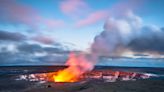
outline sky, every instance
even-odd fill
[[[68,56],[71,51],[80,51],[94,53],[98,54],[106,58],[112,57],[116,57],[122,60],[118,62],[109,60],[108,62],[100,62],[97,64],[106,65],[123,65],[127,66],[131,65],[136,66],[148,66],[147,64],[156,67],[164,67],[164,30],[163,23],[164,15],[163,11],[164,7],[164,0],[97,0],[33,0],[0,0],[0,60],[1,58],[0,65],[35,65],[64,64]],[[133,59],[137,62],[132,63]],[[127,59],[124,61],[121,59]],[[151,62],[144,63],[148,61]]]

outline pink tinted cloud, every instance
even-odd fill
[[[33,9],[27,6],[18,4],[15,0],[2,0],[0,4],[1,5],[0,12],[1,10],[1,14],[0,15],[8,21],[22,22],[25,23],[31,23],[33,19],[36,19],[40,17],[37,16],[37,12]]]
[[[65,0],[61,2],[60,6],[59,6],[62,12],[67,15],[72,16],[74,17],[79,15],[84,14],[85,11],[87,11],[88,7],[87,3],[83,0]],[[84,10],[81,10],[82,9]]]
[[[61,20],[49,19],[45,19],[47,20],[44,20],[45,25],[50,28],[61,27],[65,25],[65,22]]]
[[[22,5],[18,3],[14,0],[1,0],[0,3],[1,8],[0,9],[0,20],[2,20],[9,23],[11,22],[12,23],[25,24],[35,30],[39,30],[39,24],[43,24],[48,27],[54,28],[55,27],[60,27],[64,25],[64,21],[63,21],[59,19],[58,20],[56,19],[49,19],[44,17],[40,15],[36,9],[32,8],[31,7],[26,5]]]
[[[90,13],[87,17],[81,20],[80,20],[76,23],[76,27],[83,27],[89,25],[94,24],[102,20],[105,20],[109,15],[116,14],[117,16],[117,13],[121,14],[125,14],[121,12],[124,12],[130,9],[136,9],[140,8],[137,6],[143,6],[141,5],[145,2],[142,0],[128,0],[125,2],[126,1],[121,1],[115,4],[111,7],[104,10],[101,10]]]
[[[100,10],[102,11],[98,11],[91,13],[90,16],[89,14],[87,18],[86,16],[86,18],[81,20],[77,22],[76,27],[81,27],[86,26],[97,23],[98,22],[106,18],[107,18],[108,14],[108,12],[104,10]]]
[[[32,40],[45,44],[53,44],[54,43],[54,39],[48,36],[38,35],[34,37],[32,37]]]

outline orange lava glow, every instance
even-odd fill
[[[55,82],[74,82],[78,81],[78,74],[74,73],[79,71],[74,70],[74,68],[70,67],[63,70],[59,71],[58,71],[57,75],[54,75],[53,78]]]
[[[83,73],[89,71],[87,70],[91,70],[92,66],[93,65],[89,62],[88,61],[85,57],[84,55],[77,55],[73,53],[71,53],[67,62],[66,61],[66,65],[68,65],[68,68],[58,71],[54,76],[53,74],[53,78],[54,82],[74,82],[79,81],[80,77]]]

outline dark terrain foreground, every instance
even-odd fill
[[[76,83],[55,83],[51,82],[41,83],[36,82],[20,81],[12,81],[8,80],[2,81],[1,79],[0,84],[0,92],[164,92],[164,80],[162,79],[146,79],[146,80],[128,81],[123,81],[111,82],[105,83],[101,81],[91,81]]]
[[[102,80],[83,80],[79,82],[71,83],[60,83],[41,81],[32,80],[30,79],[28,80],[29,77],[25,78],[26,79],[21,79],[22,77],[20,79],[20,75],[38,73],[45,73],[53,71],[55,71],[65,68],[60,66],[52,67],[47,66],[45,67],[41,66],[33,67],[29,66],[31,67],[0,67],[0,92],[164,92],[164,77],[155,77],[146,79],[141,79],[125,81],[119,81],[119,80],[115,82],[105,82]],[[164,68],[129,68],[111,67],[99,67],[92,71],[102,71],[110,70],[117,71],[138,72],[150,73],[162,75],[163,76],[164,72]]]

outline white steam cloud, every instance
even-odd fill
[[[93,54],[97,53],[98,56],[111,56],[120,54],[126,50],[139,51],[145,51],[160,52],[158,53],[164,52],[164,43],[164,37],[161,35],[164,35],[164,31],[161,29],[157,27],[153,26],[144,26],[141,18],[133,13],[132,11],[128,10],[124,13],[121,13],[113,14],[114,16],[109,17],[107,21],[105,22],[104,29],[100,34],[96,36],[92,45],[91,49]],[[157,46],[154,46],[155,45]]]

